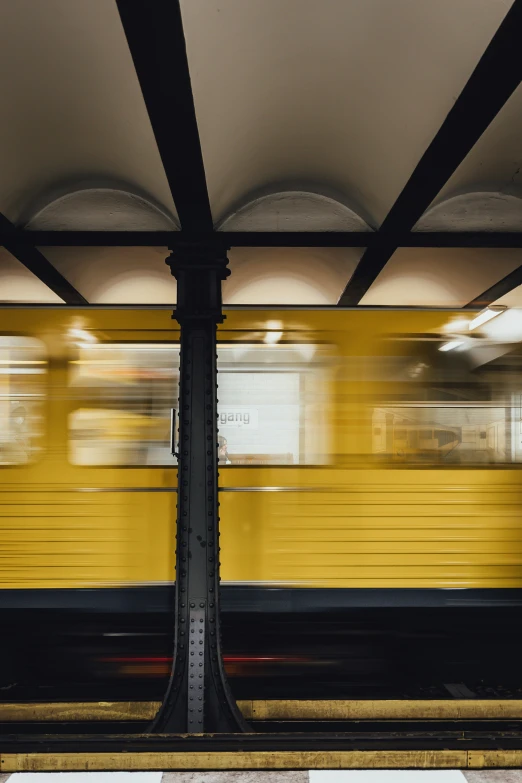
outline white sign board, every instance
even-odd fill
[[[218,428],[230,427],[253,430],[258,429],[258,409],[247,406],[218,406]]]

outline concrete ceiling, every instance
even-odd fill
[[[320,0],[180,0],[187,56],[211,211],[217,229],[229,231],[377,231],[444,121],[512,5],[514,0]],[[0,4],[0,89],[2,112],[0,127],[0,212],[16,225],[27,230],[177,231],[179,220],[152,125],[115,0],[18,0]],[[522,89],[518,87],[414,227],[418,231],[522,231]],[[522,265],[522,250],[398,248],[361,301],[362,305],[462,306]],[[230,253],[231,277],[224,287],[224,302],[235,304],[336,304],[365,248],[282,248],[234,248]],[[176,287],[163,261],[168,252],[162,247],[41,247],[41,252],[91,304],[168,304],[174,302]],[[61,302],[59,297],[5,250],[0,255],[1,302]],[[522,305],[522,291],[515,286],[508,300]],[[172,124],[172,146],[180,145],[175,118]]]

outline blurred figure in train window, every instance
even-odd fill
[[[231,463],[228,453],[227,446],[227,441],[224,437],[220,436],[218,438],[218,460],[219,464],[225,464],[230,465]]]

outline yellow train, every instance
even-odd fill
[[[460,314],[447,312],[309,309],[238,309],[229,311],[219,331],[219,428],[226,445],[219,474],[224,609],[253,615],[280,607],[291,612],[375,606],[442,606],[501,601],[519,604],[518,590],[522,585],[522,393],[518,361],[508,346],[483,362],[476,344],[470,351],[439,351]],[[18,308],[0,311],[0,462],[4,470],[0,498],[0,611],[4,626],[21,639],[19,612],[55,610],[94,615],[166,612],[172,598],[177,469],[169,447],[170,411],[177,406],[179,336],[169,310]],[[19,648],[3,666],[9,683]]]

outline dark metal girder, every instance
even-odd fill
[[[182,229],[197,231],[211,231],[213,226],[191,84],[181,13],[178,0],[117,0],[118,8],[162,161]]]
[[[485,307],[494,302],[520,285],[522,285],[522,265],[514,270],[470,302],[464,308],[471,309],[479,307]]]
[[[379,233],[384,235],[411,230],[496,116],[519,85],[522,77],[522,50],[520,46],[520,37],[522,30],[522,0],[515,0],[468,81],[380,228]],[[347,285],[339,301],[341,306],[349,306],[358,304],[387,263],[396,248],[391,245],[387,248],[368,248]]]
[[[45,257],[32,243],[18,241],[20,236],[24,236],[24,232],[17,229],[4,215],[0,213],[0,226],[1,244],[19,261],[67,304],[78,305],[87,305],[87,301],[72,285]]]
[[[383,234],[379,232],[210,232],[196,233],[185,231],[22,231],[17,234],[18,246],[59,247],[118,247],[144,246],[173,247],[180,244],[201,243],[240,247],[356,247],[394,250],[399,247],[445,248],[522,248],[522,232],[413,232],[407,231]],[[0,244],[7,238],[0,228]]]

